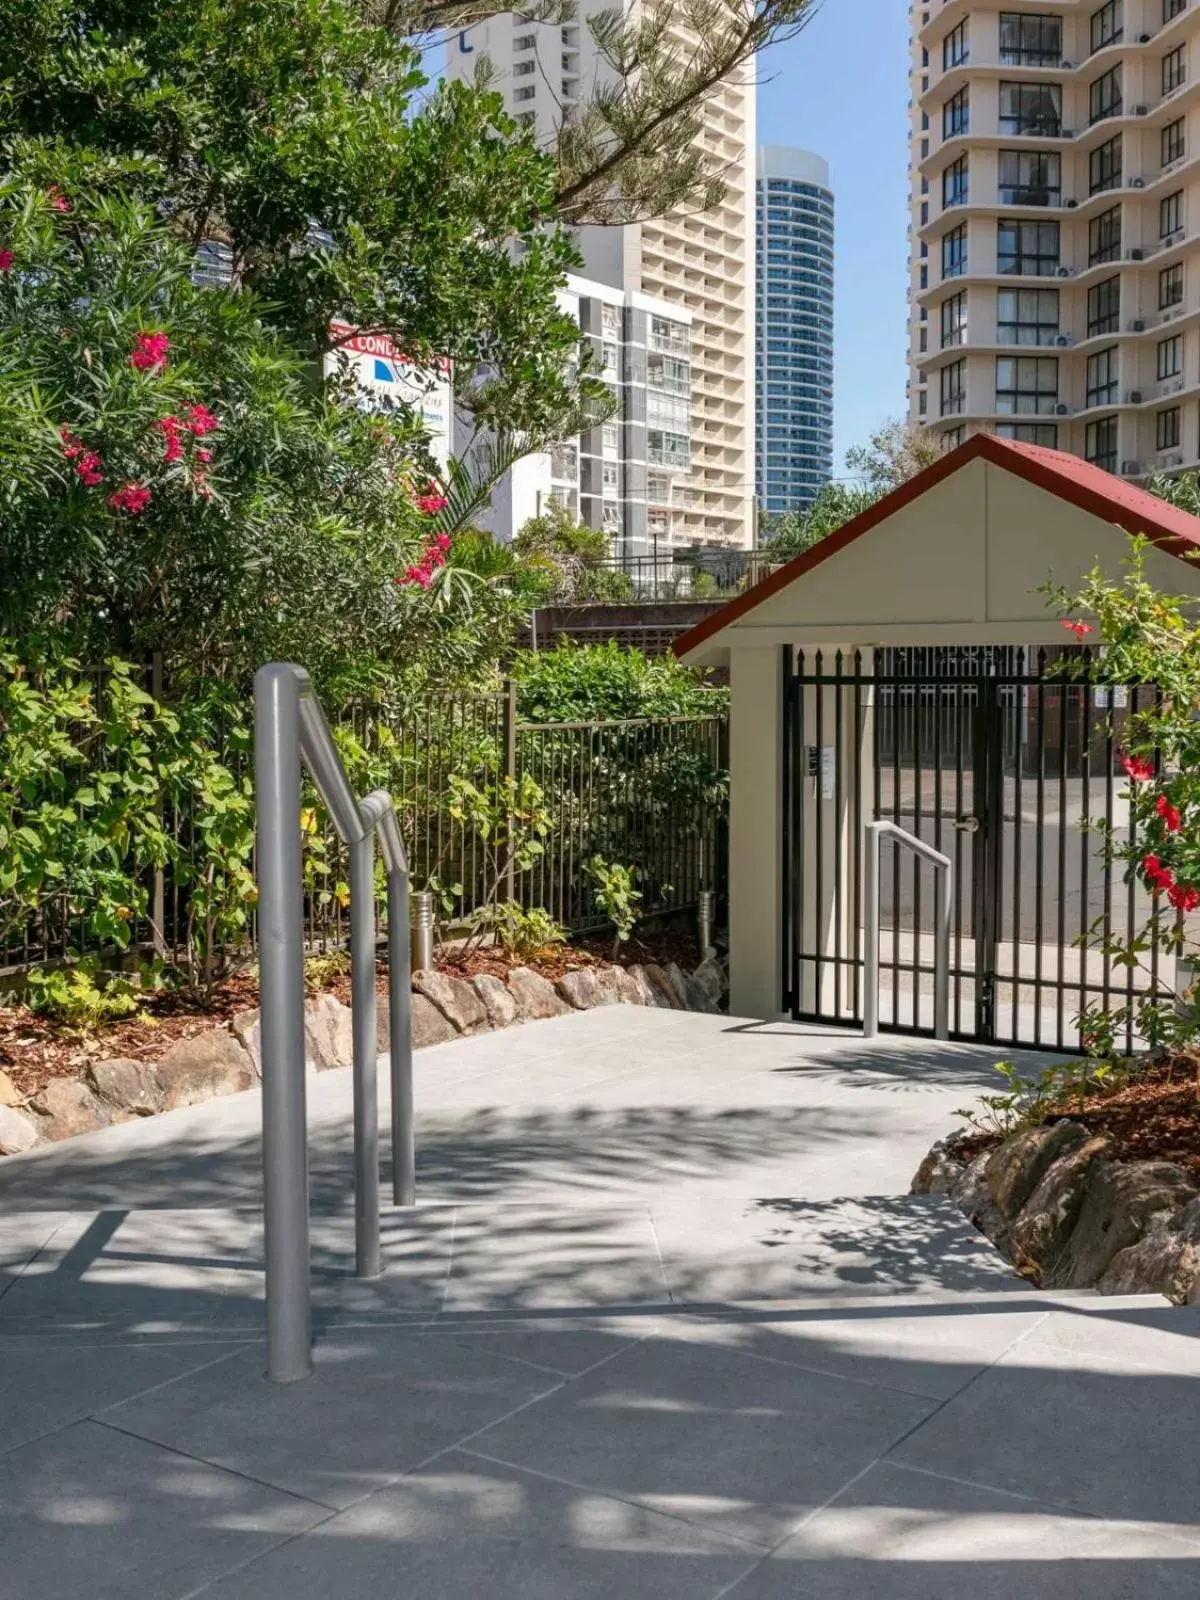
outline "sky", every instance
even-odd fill
[[[759,59],[758,142],[798,146],[823,156],[830,164],[835,201],[835,476],[845,475],[844,454],[848,447],[866,442],[874,428],[904,413],[907,288],[908,7],[900,0],[824,0],[812,21],[792,40],[769,49]]]

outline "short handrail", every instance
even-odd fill
[[[879,949],[881,925],[880,896],[880,858],[883,839],[889,838],[934,866],[938,876],[938,891],[934,965],[934,1034],[937,1039],[949,1039],[949,961],[952,908],[952,862],[950,857],[890,820],[879,820],[866,823],[867,838],[865,888],[864,1038],[875,1038],[879,1032]],[[915,964],[916,980],[919,985],[920,959]]]
[[[271,663],[255,676],[255,761],[263,1127],[263,1158],[268,1378],[290,1382],[312,1373],[301,828],[301,758],[306,764],[350,855],[350,895],[356,1274],[372,1278],[380,1273],[376,974],[375,837],[379,835],[387,880],[391,1105],[394,1204],[413,1205],[415,1184],[411,1035],[411,970],[407,863],[392,799],[383,789],[357,799],[306,671],[290,663]]]

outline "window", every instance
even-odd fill
[[[1162,166],[1166,167],[1183,157],[1185,145],[1184,138],[1185,119],[1179,118],[1162,129],[1160,144],[1160,161]]]
[[[1156,415],[1156,450],[1160,452],[1176,448],[1180,445],[1181,430],[1180,426],[1181,416],[1181,408],[1177,406],[1159,411]]]
[[[943,431],[943,450],[948,451],[958,447],[964,442],[966,434],[963,424]]]
[[[536,119],[537,115],[535,111],[527,111],[514,114],[514,120],[521,125],[528,127],[533,127],[536,123]]]
[[[969,123],[969,98],[968,89],[965,85],[943,105],[943,140],[968,132]]]
[[[944,208],[966,203],[968,198],[968,163],[966,155],[963,155],[943,170],[942,203]]]
[[[1163,0],[1163,20],[1164,24],[1172,19],[1186,8],[1188,0]]]
[[[1182,336],[1178,334],[1159,341],[1157,346],[1156,357],[1156,379],[1160,381],[1179,376],[1182,371]]]
[[[965,408],[965,377],[966,361],[961,359],[941,369],[940,377],[940,416],[962,413]]]
[[[1119,332],[1120,278],[1115,275],[1089,288],[1087,299],[1087,337]]]
[[[536,62],[532,61],[519,61],[514,64],[513,69],[513,77],[527,76],[533,74],[536,69]]]
[[[1000,64],[1010,65],[1057,66],[1062,58],[1062,26],[1060,17],[1013,13],[1000,13]]]
[[[513,47],[515,51],[522,51],[535,48],[536,40],[534,35],[522,35],[514,38]]]
[[[1058,380],[1058,362],[1056,358],[1038,357],[997,357],[996,362],[996,411],[1001,414],[1039,414],[1052,413],[1057,400]]]
[[[1026,84],[1001,82],[1000,87],[1000,113],[999,130],[1000,134],[1059,136],[1061,129],[1061,85],[1034,83]]]
[[[1089,266],[1119,259],[1121,250],[1121,208],[1118,204],[1091,220],[1089,224]]]
[[[1185,46],[1181,45],[1164,57],[1162,61],[1162,94],[1167,95],[1183,84],[1186,78],[1186,65]]]
[[[1183,226],[1182,211],[1183,191],[1181,190],[1163,198],[1160,203],[1159,229],[1161,239],[1182,230]]]
[[[965,292],[961,292],[942,302],[940,311],[941,327],[941,348],[947,348],[961,345],[965,342],[967,318],[967,297]]]
[[[1160,310],[1182,303],[1183,299],[1183,266],[1181,262],[1160,270],[1159,278],[1158,306]]]
[[[602,494],[609,495],[615,497],[619,495],[620,483],[620,465],[615,462],[603,462],[602,467]]]
[[[1005,219],[999,222],[997,232],[997,271],[1001,274],[1040,275],[1053,275],[1057,270],[1059,262],[1059,224],[1055,222],[1025,222]]]
[[[679,468],[683,470],[690,470],[690,436],[647,428],[647,460],[649,464]]]
[[[943,40],[943,70],[947,71],[965,63],[968,59],[967,19],[964,18]]]
[[[1122,181],[1122,137],[1118,134],[1091,152],[1089,159],[1089,193],[1093,194],[1120,186]]]
[[[536,94],[536,85],[518,86],[514,91],[514,101],[519,102],[528,101],[534,99]]]
[[[1001,423],[996,426],[996,436],[1052,449],[1057,449],[1057,428],[1056,424],[1032,423]]]
[[[997,294],[997,343],[1004,344],[1042,346],[1053,345],[1059,331],[1059,292],[1054,289],[1042,290],[999,290]]]
[[[1085,460],[1110,472],[1115,472],[1117,465],[1117,416],[1111,416],[1088,424],[1085,431]]]
[[[576,441],[553,443],[549,450],[552,479],[574,482],[578,479],[578,447]]]
[[[999,154],[999,200],[1001,204],[1024,205],[1059,205],[1061,192],[1061,159],[1058,153],[1048,152],[1001,150]]]
[[[964,223],[942,236],[942,278],[946,279],[961,275],[966,271],[967,259],[967,229]]]
[[[1123,0],[1107,0],[1091,17],[1091,47],[1092,53],[1123,38]]]
[[[1117,404],[1118,397],[1118,346],[1111,346],[1088,357],[1086,368],[1086,385],[1085,404],[1087,408]]]
[[[1089,115],[1091,123],[1122,114],[1122,79],[1121,68],[1118,64],[1091,83],[1089,91]]]
[[[619,435],[619,425],[615,422],[605,422],[602,426],[602,447],[605,452],[611,451],[615,452],[619,451],[620,444]]]

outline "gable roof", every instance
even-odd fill
[[[680,659],[812,569],[838,555],[847,546],[971,462],[982,459],[1131,534],[1144,534],[1153,544],[1180,559],[1193,561],[1200,550],[1200,519],[1078,457],[1055,450],[977,433],[806,551],[802,552],[677,638],[672,648]]]

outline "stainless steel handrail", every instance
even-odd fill
[[[881,820],[866,823],[867,841],[865,891],[864,1037],[873,1038],[879,1034],[879,949],[881,918],[880,911],[880,853],[883,840],[888,837],[932,864],[937,871],[939,888],[935,934],[934,983],[934,1032],[937,1039],[949,1039],[949,958],[952,909],[952,863],[951,858],[891,821]],[[919,960],[915,965],[919,985]]]
[[[311,1374],[311,1308],[305,1059],[302,858],[300,820],[302,757],[350,854],[356,1275],[371,1278],[380,1273],[377,1070],[375,840],[379,835],[387,879],[391,1106],[394,1204],[413,1205],[415,1184],[411,1036],[411,975],[407,863],[392,799],[383,789],[357,800],[307,673],[291,663],[271,663],[255,676],[255,761],[263,1124],[263,1152],[268,1378],[291,1382]]]

